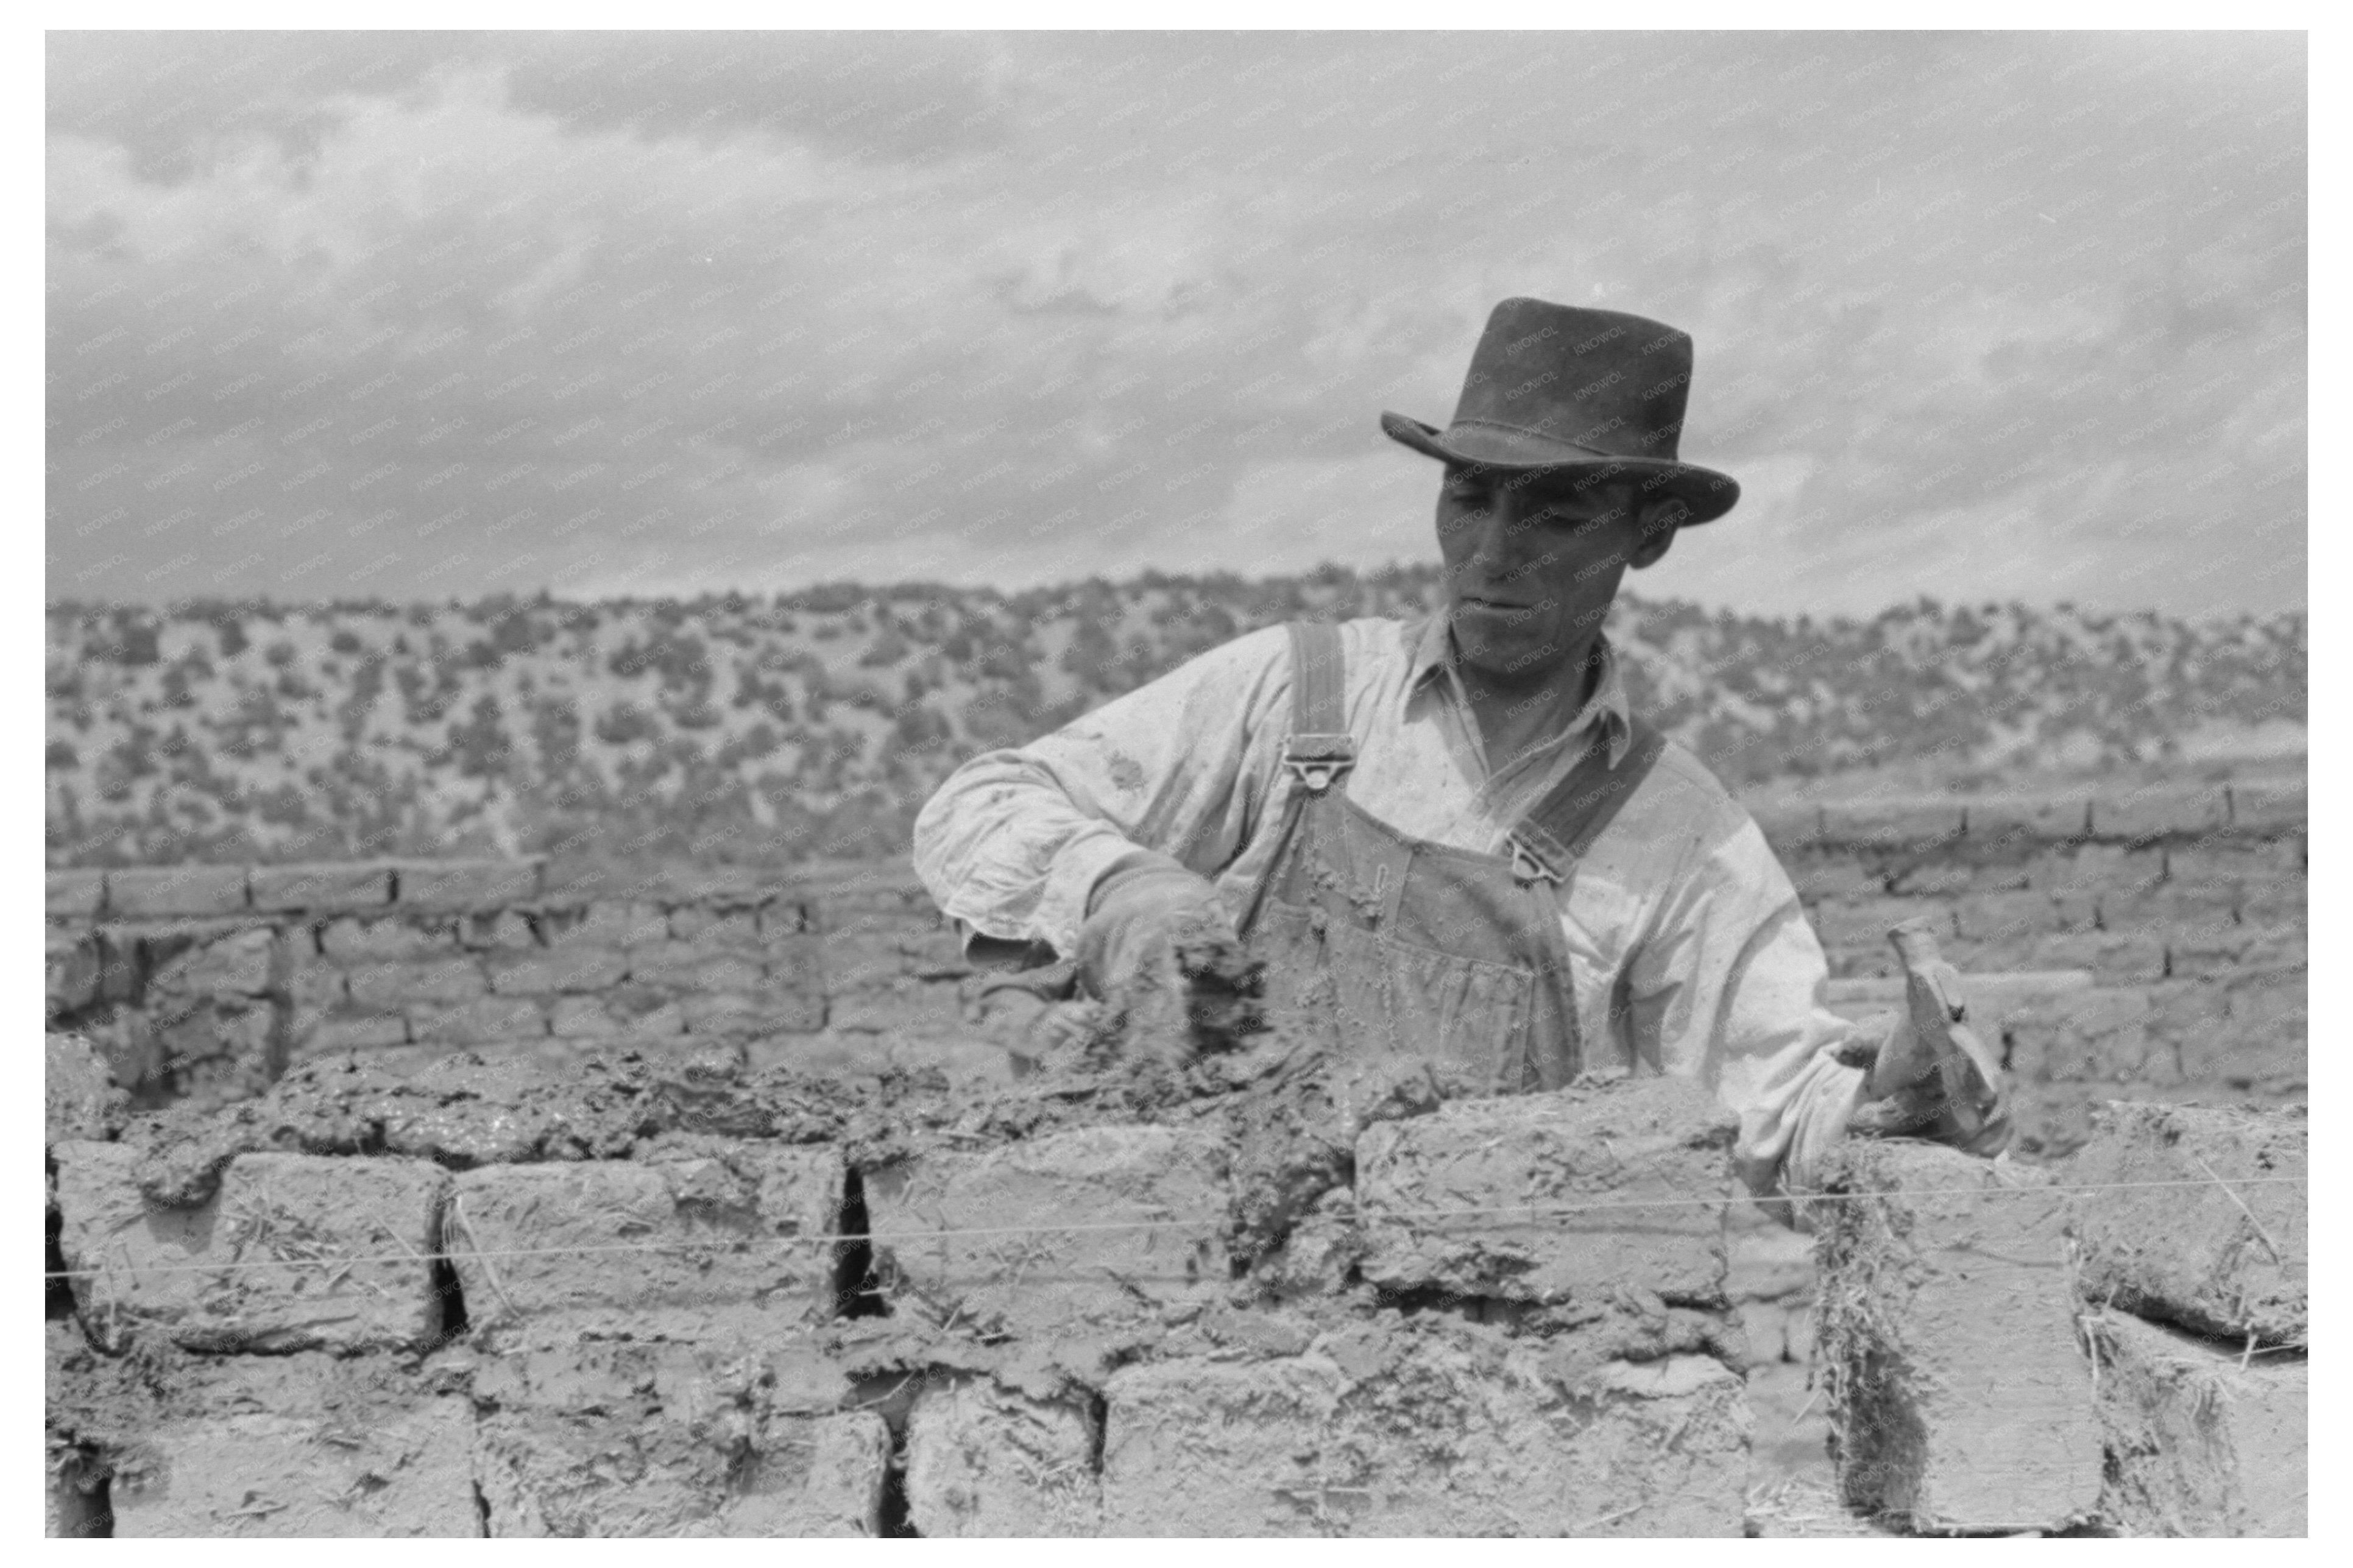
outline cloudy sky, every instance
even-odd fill
[[[54,599],[451,597],[505,588],[586,597],[918,578],[1013,586],[1143,569],[1271,571],[1430,558],[1434,466],[1379,435],[1384,407],[1444,423],[1486,310],[1512,293],[1635,311],[1689,329],[1699,349],[1683,455],[1736,474],[1746,499],[1632,585],[1747,611],[1866,612],[1920,594],[2221,613],[2305,604],[2306,55],[2298,35],[1185,35],[52,34],[48,36],[47,592]]]

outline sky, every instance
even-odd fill
[[[1383,409],[1445,424],[1489,308],[1511,294],[1635,312],[1688,330],[1697,347],[1682,456],[1736,476],[1744,499],[1627,586],[1751,614],[1865,614],[1923,595],[2220,616],[2306,605],[2306,59],[2300,34],[49,34],[47,48],[47,595],[52,601],[446,599],[503,591],[587,598],[919,580],[1011,588],[1155,569],[1260,574],[1434,560],[1436,465],[1380,434]]]

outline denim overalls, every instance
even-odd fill
[[[1660,758],[1664,738],[1638,720],[1627,752],[1614,769],[1599,741],[1511,833],[1507,856],[1467,851],[1407,837],[1356,806],[1345,792],[1356,749],[1345,729],[1344,655],[1336,626],[1296,621],[1289,626],[1294,661],[1293,725],[1282,764],[1293,777],[1280,847],[1239,922],[1246,945],[1266,963],[1269,1007],[1333,1008],[1343,1050],[1417,1058],[1482,1093],[1510,1093],[1559,1088],[1588,1065],[1580,1041],[1557,900],[1578,860]]]

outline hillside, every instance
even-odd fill
[[[1291,617],[1419,614],[1437,588],[1434,568],[1363,575],[1330,569],[1294,579],[1146,576],[1024,592],[837,584],[776,597],[577,604],[498,596],[470,605],[190,603],[169,610],[53,605],[47,618],[47,849],[52,866],[448,853],[533,853],[768,862],[902,852],[921,799],[963,757],[1033,737],[1240,633]],[[1863,768],[1924,767],[1965,788],[2025,767],[2093,769],[2172,761],[2298,737],[2306,707],[2306,626],[2303,615],[2194,625],[2160,617],[1918,602],[1864,621],[1782,622],[1622,597],[1611,621],[1641,708],[1736,784]]]

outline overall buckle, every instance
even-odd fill
[[[1558,885],[1562,879],[1558,873],[1515,836],[1508,840],[1512,859],[1512,868],[1514,879],[1523,885],[1529,885],[1540,880]]]
[[[1282,764],[1310,793],[1321,795],[1341,776],[1354,766],[1354,742],[1347,734],[1295,733],[1288,738]]]

